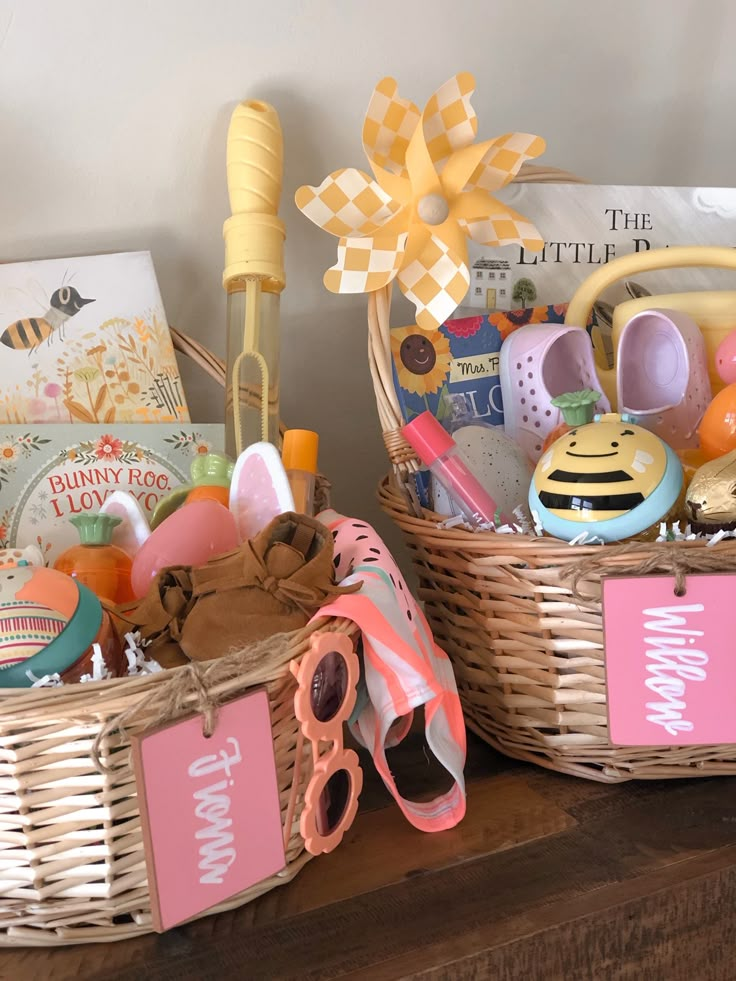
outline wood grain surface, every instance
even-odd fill
[[[736,907],[736,785],[731,778],[604,785],[562,776],[505,759],[471,736],[468,761],[468,814],[459,828],[431,836],[414,831],[393,804],[367,761],[361,813],[338,850],[308,864],[297,879],[239,910],[206,919],[172,931],[110,945],[4,950],[0,955],[0,977],[5,981],[84,979],[106,981],[242,981],[246,979],[443,979],[492,979],[496,981],[731,981],[736,977],[734,915]],[[403,793],[419,797],[442,787],[443,774],[430,763],[421,733],[414,732],[393,752],[392,765]]]

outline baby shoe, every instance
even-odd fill
[[[587,388],[602,391],[596,372],[591,341],[586,330],[576,327],[547,324],[535,324],[522,327],[510,334],[501,346],[499,370],[503,405],[505,432],[519,444],[534,463],[539,459],[545,438],[562,420],[562,412],[551,403],[553,397]],[[602,413],[610,411],[610,404],[603,394],[596,405],[596,411]]]
[[[180,644],[186,656],[192,660],[210,660],[281,632],[289,632],[304,626],[323,604],[346,590],[334,585],[333,540],[329,531],[316,519],[290,512],[276,517],[257,535],[232,552],[212,559],[205,565],[192,570],[193,606],[184,623]]]
[[[148,593],[129,617],[138,625],[144,638],[152,642],[146,652],[165,667],[196,661],[212,660],[278,633],[292,631],[304,626],[324,603],[342,593],[355,591],[359,586],[339,587],[334,584],[333,541],[331,534],[320,522],[303,515],[287,513],[277,517],[254,538],[245,542],[237,549],[212,559],[200,568],[178,567],[163,570],[154,580]]]
[[[153,578],[147,592],[135,605],[118,608],[117,614],[134,629],[139,631],[145,644],[146,656],[156,661],[165,669],[188,663],[189,659],[184,654],[180,645],[181,633],[184,621],[193,604],[191,577],[191,567],[178,566],[163,569]]]
[[[617,356],[617,395],[619,412],[634,416],[639,424],[653,432],[675,449],[698,447],[697,429],[711,398],[711,386],[708,373],[705,341],[697,324],[684,313],[672,310],[652,309],[638,313],[625,324],[620,335]]]

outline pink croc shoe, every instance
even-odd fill
[[[543,443],[548,433],[563,421],[561,411],[550,403],[553,397],[587,388],[603,392],[595,370],[592,344],[586,329],[555,324],[535,324],[519,328],[508,336],[501,347],[499,368],[504,414],[504,430],[519,444],[534,463],[540,457]],[[596,412],[610,412],[610,404],[603,394],[596,405]]]
[[[699,445],[697,429],[712,396],[707,363],[707,355],[704,338],[696,323],[684,313],[672,310],[653,309],[640,312],[629,320],[622,329],[617,352],[617,395],[619,412],[633,415],[639,424],[653,432],[675,449],[695,448]]]

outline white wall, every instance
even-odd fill
[[[282,215],[287,224],[287,290],[283,298],[283,417],[287,424],[317,429],[323,437],[322,467],[333,477],[337,507],[377,520],[373,486],[387,466],[376,418],[367,362],[364,298],[334,297],[321,287],[322,271],[333,262],[334,240],[307,222],[291,203],[298,184],[316,183],[338,166],[365,166],[360,139],[362,116],[374,83],[386,73],[398,77],[401,92],[421,104],[452,73],[466,69],[476,74],[480,138],[515,128],[542,134],[548,141],[547,161],[603,183],[734,184],[736,64],[736,2],[718,0],[310,0],[0,0],[0,260],[140,248],[152,249],[170,321],[222,353],[224,341],[221,226],[228,213],[224,168],[225,135],[232,107],[244,97],[270,100],[280,112],[287,154]],[[184,371],[195,419],[220,418],[222,394],[191,371]],[[397,304],[396,324],[410,312]]]

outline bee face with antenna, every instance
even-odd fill
[[[539,514],[544,529],[555,536],[569,541],[585,530],[605,541],[619,540],[639,534],[661,519],[676,502],[682,486],[682,468],[674,452],[656,435],[633,423],[630,418],[611,413],[600,417],[598,421],[575,428],[556,441],[538,462],[530,490],[529,507]]]
[[[53,293],[50,300],[50,306],[67,317],[72,317],[82,309],[82,307],[90,303],[94,302],[94,298],[83,298],[74,287],[66,286],[62,286]]]

